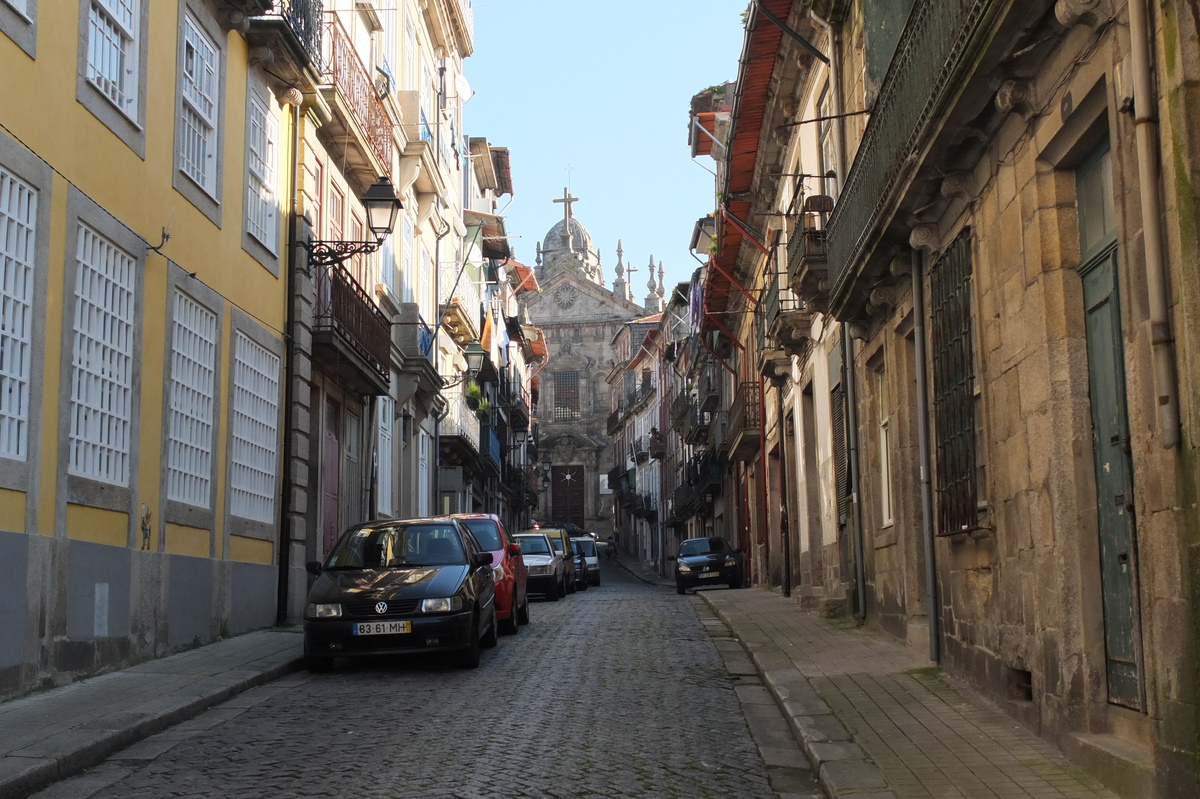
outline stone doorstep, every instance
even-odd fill
[[[1078,733],[1067,736],[1064,748],[1069,759],[1102,782],[1113,792],[1126,799],[1143,799],[1154,795],[1154,764],[1150,749],[1111,734],[1087,734]]]

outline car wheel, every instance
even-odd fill
[[[589,584],[586,578],[582,581],[577,583],[578,590],[583,591],[587,591]]]
[[[742,581],[741,577],[737,577],[730,581],[728,585],[730,589],[740,589],[742,586]]]
[[[547,599],[550,601],[557,602],[564,593],[561,580],[557,580],[546,594]]]
[[[577,589],[576,582],[573,577],[567,581],[566,588],[566,592],[571,594],[576,593]]]
[[[484,648],[493,648],[498,645],[499,636],[498,638],[499,625],[497,617],[493,606],[493,611],[491,614],[491,620],[488,628],[481,640],[481,643]]]
[[[526,593],[525,601],[519,611],[518,620],[520,624],[526,625],[530,622],[528,593]]]
[[[466,647],[460,653],[458,659],[458,663],[461,668],[468,669],[473,669],[478,667],[480,663],[480,654],[481,650],[478,632],[478,617],[476,613],[472,618],[472,625],[470,629],[469,642]]]
[[[505,620],[502,626],[504,632],[508,634],[516,634],[519,630],[519,618],[517,605],[515,597],[515,590],[508,619]]]
[[[677,594],[681,595],[685,594],[685,588],[682,583],[676,582],[676,590]]]
[[[333,657],[321,657],[307,656],[305,659],[305,665],[308,672],[313,674],[322,673],[326,673],[332,670],[333,666]]]

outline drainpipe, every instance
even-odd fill
[[[925,333],[925,305],[923,281],[923,257],[920,250],[913,249],[911,255],[911,275],[912,279],[916,381],[917,423],[919,451],[919,476],[926,585],[926,597],[929,634],[929,661],[936,663],[940,661],[940,619],[936,575],[933,498],[931,472],[929,417],[930,412],[927,373],[927,357]]]
[[[289,157],[289,184],[288,189],[292,204],[287,227],[288,243],[285,267],[287,299],[285,329],[284,410],[282,461],[283,475],[283,492],[280,500],[276,623],[284,625],[288,620],[288,603],[290,588],[291,535],[292,531],[290,507],[294,427],[293,417],[296,335],[296,261],[298,222],[298,191],[300,136],[300,101],[291,104],[292,141]]]
[[[1139,182],[1147,288],[1148,292],[1155,400],[1159,432],[1163,448],[1170,449],[1177,445],[1180,440],[1178,399],[1175,379],[1173,338],[1170,327],[1166,264],[1164,258],[1161,225],[1162,212],[1159,191],[1158,154],[1155,149],[1158,133],[1156,116],[1157,104],[1152,85],[1152,62],[1149,47],[1148,5],[1146,0],[1129,0],[1131,50],[1134,88],[1135,137],[1139,172]]]
[[[855,541],[855,565],[856,601],[855,616],[860,620],[865,619],[865,564],[864,539],[859,479],[858,426],[856,403],[856,381],[853,360],[853,345],[851,340],[849,324],[841,323],[841,333],[843,356],[843,378],[845,387],[846,419],[852,513]]]

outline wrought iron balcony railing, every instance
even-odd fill
[[[670,410],[671,418],[674,422],[679,422],[685,419],[691,407],[692,401],[690,393],[685,391],[676,396],[672,402]]]
[[[474,411],[469,408],[460,388],[449,390],[446,395],[447,405],[447,411],[439,426],[440,435],[444,437],[456,437],[465,440],[478,454],[480,440],[479,433],[480,425]]]
[[[314,331],[328,331],[334,333],[347,343],[386,383],[390,377],[391,326],[387,318],[344,266],[338,265],[318,270],[316,277],[317,299],[314,317]]]
[[[385,172],[391,170],[394,144],[392,121],[388,112],[378,98],[370,75],[359,56],[337,13],[327,12],[325,17],[323,82],[334,86],[342,96]]]
[[[256,15],[255,20],[282,20],[314,69],[320,72],[322,65],[321,40],[321,22],[323,14],[323,5],[321,0],[275,0],[273,11]]]
[[[760,385],[756,382],[746,382],[741,385],[730,410],[728,434],[730,441],[731,458],[735,460],[744,460],[757,451],[761,441],[761,394]]]
[[[916,0],[877,97],[841,194],[827,225],[832,304],[836,307],[849,289],[866,248],[875,239],[897,199],[896,192],[917,162],[911,157],[921,150],[935,125],[948,93],[959,90],[961,66],[969,65],[970,46],[987,11],[999,4],[997,0]]]

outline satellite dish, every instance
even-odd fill
[[[455,87],[458,97],[464,102],[471,97],[472,91],[469,83],[464,74],[460,73],[455,77]]]

